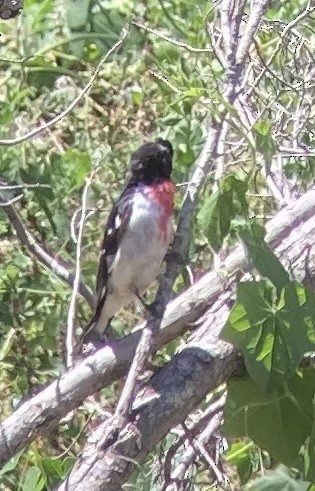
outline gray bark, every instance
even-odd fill
[[[123,339],[101,349],[72,370],[64,374],[39,393],[24,403],[10,416],[0,424],[0,465],[4,464],[17,452],[36,437],[45,434],[53,427],[69,412],[78,406],[87,397],[99,389],[108,385],[126,373],[133,356],[141,327],[137,331],[130,334]],[[205,315],[205,325],[210,326],[212,334],[220,329],[216,323],[218,308],[224,308],[228,311],[227,299],[230,295],[229,288],[240,276],[240,270],[246,270],[246,255],[242,246],[238,246],[227,258],[219,271],[210,271],[190,288],[171,302],[167,308],[154,349],[155,351],[187,329],[187,324],[197,320],[208,308],[212,307]],[[314,259],[315,215],[315,186],[303,196],[279,212],[267,225],[267,240],[274,248],[286,265],[291,264],[299,280],[311,283],[314,278]],[[196,331],[196,339],[202,340],[202,333]]]
[[[220,342],[214,345],[204,340],[198,344],[192,344],[187,346],[166,365],[160,371],[145,388],[134,404],[130,417],[130,421],[120,430],[116,442],[104,451],[102,447],[102,436],[106,429],[107,422],[101,424],[93,435],[93,441],[86,446],[86,450],[78,460],[73,471],[67,480],[59,487],[59,491],[114,491],[120,490],[122,485],[136,467],[172,427],[185,420],[188,415],[205,396],[218,385],[230,377],[240,364],[240,358],[232,347],[226,343]]]

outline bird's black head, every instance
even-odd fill
[[[150,142],[146,143],[133,153],[131,159],[131,164],[132,180],[135,181],[151,182],[160,179],[170,179],[172,168],[173,149],[172,145],[169,141],[159,138],[154,142]]]

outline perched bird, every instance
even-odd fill
[[[126,187],[112,209],[107,222],[100,257],[96,289],[97,300],[94,315],[83,334],[83,343],[102,340],[106,329],[114,315],[131,301],[137,297],[141,299],[141,295],[150,285],[158,275],[162,261],[166,254],[173,234],[173,206],[175,185],[171,179],[173,150],[171,143],[167,140],[159,139],[153,142],[146,143],[133,153],[131,159],[131,177]]]

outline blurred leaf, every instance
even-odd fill
[[[307,478],[309,478],[314,484],[315,482],[315,398],[314,396],[313,403],[313,424],[311,433],[309,441],[307,447],[307,451],[308,457],[309,467],[307,471]]]
[[[220,190],[213,193],[207,198],[197,216],[197,219],[201,227],[205,232],[212,247],[217,251],[221,246],[223,241],[230,229],[231,221],[238,215],[247,215],[248,211],[248,204],[246,199],[247,183],[231,175],[229,175],[222,183]]]
[[[62,477],[66,477],[68,474],[72,469],[74,465],[76,460],[75,457],[66,456],[63,462],[63,472],[64,476]]]
[[[64,471],[62,461],[55,458],[43,458],[41,461],[41,465],[42,465],[44,469],[46,474],[49,476],[60,479],[64,477]]]
[[[201,88],[197,87],[193,87],[184,91],[183,95],[188,98],[192,98],[196,99],[201,97],[204,91]]]
[[[27,470],[25,476],[22,490],[25,491],[40,491],[44,488],[45,484],[45,482],[41,477],[41,472],[39,468],[35,466],[33,466]]]
[[[257,122],[253,126],[253,130],[255,141],[257,151],[263,154],[265,158],[268,167],[270,166],[271,160],[276,151],[276,145],[272,135],[272,126],[270,121],[262,120]]]
[[[314,293],[307,291],[299,282],[291,282],[282,290],[280,298],[277,298],[275,289],[265,281],[257,282],[242,282],[237,285],[237,299],[222,333],[223,338],[233,343],[244,355],[246,367],[250,376],[265,391],[271,391],[280,386],[294,374],[303,356],[306,352],[314,350],[315,344],[315,302]]]
[[[91,4],[91,0],[66,0],[66,4],[67,20],[70,29],[76,30],[83,27],[87,24],[88,20],[90,4]]]
[[[245,491],[308,491],[310,483],[308,482],[293,479],[290,475],[288,470],[283,466],[279,466],[276,470],[272,471],[266,471],[264,476],[256,479],[245,487]]]
[[[0,477],[5,474],[12,471],[13,470],[17,467],[19,460],[21,456],[24,451],[24,449],[23,449],[16,455],[7,462],[0,470]]]
[[[64,167],[68,175],[71,176],[74,181],[77,188],[81,188],[84,183],[84,181],[88,174],[90,173],[92,164],[90,156],[87,152],[83,152],[75,149],[70,149],[65,152],[62,156]]]
[[[239,476],[242,484],[246,483],[252,475],[253,469],[251,451],[253,444],[254,443],[242,441],[232,443],[225,457],[225,460],[236,467]]]
[[[311,370],[306,370],[302,373],[296,374],[287,384],[284,388],[279,389],[269,396],[265,395],[255,383],[249,379],[228,381],[228,397],[225,409],[224,425],[223,430],[228,437],[249,437],[259,446],[268,451],[272,458],[288,465],[295,465],[301,447],[304,443],[312,428],[312,402],[315,386],[314,376]]]
[[[9,352],[12,346],[13,341],[15,333],[15,329],[13,328],[11,328],[4,337],[5,338],[1,340],[0,351],[0,361],[4,361],[3,360]]]
[[[133,102],[137,105],[141,105],[142,101],[143,101],[144,95],[142,90],[141,87],[137,86],[134,86],[132,89],[132,96]]]
[[[265,229],[257,223],[252,221],[245,226],[240,229],[239,234],[246,247],[250,261],[250,264],[255,267],[261,276],[269,278],[272,283],[276,286],[279,292],[289,283],[290,277],[288,273],[284,268],[279,260],[268,245],[264,240],[265,234]]]

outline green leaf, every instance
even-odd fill
[[[30,468],[26,472],[25,476],[22,490],[25,491],[40,491],[44,488],[45,484],[45,480],[41,478],[41,472],[39,468],[35,466],[34,466]]]
[[[247,370],[252,379],[265,391],[271,391],[280,386],[294,374],[303,356],[306,352],[314,350],[315,342],[315,302],[314,295],[297,282],[291,282],[282,291],[279,299],[276,295],[276,290],[266,281],[256,282],[243,282],[238,285],[237,292],[237,299],[222,333],[223,338],[233,343],[243,353]]]
[[[251,441],[249,442],[242,441],[238,442],[234,442],[231,446],[225,457],[225,460],[236,467],[239,476],[242,484],[248,481],[251,476],[253,471],[252,458],[252,452],[253,442]]]
[[[87,24],[88,20],[89,10],[91,0],[82,0],[78,1],[74,0],[67,0],[66,3],[67,21],[70,28],[76,30],[83,27]]]
[[[302,373],[296,374],[287,384],[284,389],[279,389],[269,396],[263,393],[257,385],[249,379],[228,381],[228,396],[225,411],[224,433],[229,437],[249,437],[260,447],[268,451],[271,457],[277,461],[282,462],[290,466],[295,464],[300,449],[311,430],[312,424],[312,401],[315,385],[314,377],[311,370],[306,370]]]
[[[202,88],[198,87],[192,87],[188,89],[187,89],[183,92],[183,96],[189,98],[197,99],[201,97],[203,93],[204,92]]]
[[[309,441],[307,447],[309,466],[307,476],[314,484],[315,482],[315,397],[313,400],[313,424],[311,433]]]
[[[19,460],[24,450],[24,449],[8,461],[0,470],[0,477],[5,474],[12,471],[13,470],[17,467]]]
[[[272,283],[276,286],[279,291],[289,283],[290,277],[288,273],[265,241],[264,239],[265,235],[265,228],[255,222],[252,222],[247,224],[239,230],[239,234],[246,247],[251,265],[255,267],[261,276],[269,278]]]
[[[137,105],[141,105],[142,101],[143,101],[144,95],[142,90],[141,87],[140,87],[136,85],[132,89],[132,98],[133,102]]]
[[[86,176],[90,173],[92,164],[90,156],[87,152],[83,152],[75,149],[70,149],[65,152],[62,156],[63,163],[67,171],[68,175],[72,176],[73,179],[77,188],[80,188],[84,183]]]
[[[245,488],[246,491],[308,491],[310,483],[303,481],[294,479],[290,476],[288,471],[285,466],[279,466],[276,470],[272,471],[266,471],[265,475],[259,478],[248,484]]]
[[[43,458],[41,461],[41,465],[42,465],[45,472],[48,475],[55,478],[63,478],[64,474],[63,467],[63,465],[61,461],[56,459],[57,458]]]
[[[202,229],[207,233],[210,244],[212,239],[209,238],[210,232],[212,232],[214,225],[214,214],[218,206],[219,192],[215,191],[208,197],[207,197],[203,206],[197,215],[197,219]]]
[[[216,251],[221,247],[223,240],[230,231],[231,221],[238,215],[247,216],[248,210],[248,204],[246,198],[247,186],[247,182],[241,180],[230,174],[222,183],[220,190],[213,193],[207,198],[203,206],[197,215],[197,219],[201,227],[205,232],[210,243]]]
[[[8,330],[8,332],[3,336],[3,340],[1,341],[0,348],[0,361],[3,361],[6,356],[10,351],[14,341],[15,331],[14,327]]]
[[[270,122],[265,120],[263,120],[255,123],[253,127],[253,131],[255,139],[255,143],[257,151],[263,154],[266,160],[267,165],[269,165],[273,156],[276,151],[276,145],[272,135],[272,126]]]
[[[63,465],[63,470],[64,476],[62,477],[66,477],[66,476],[72,469],[76,461],[76,460],[74,457],[68,456],[64,458]]]

